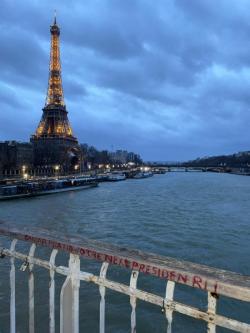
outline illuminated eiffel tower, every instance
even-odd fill
[[[61,168],[65,171],[68,171],[78,163],[79,151],[80,151],[77,139],[73,135],[72,129],[69,122],[67,114],[68,114],[64,101],[61,72],[60,51],[59,35],[60,37],[60,30],[57,24],[55,16],[53,25],[50,27],[51,39],[50,61],[49,72],[49,78],[47,95],[42,117],[35,133],[30,139],[34,146],[34,162],[36,166],[42,166],[44,165],[51,166],[55,165]]]

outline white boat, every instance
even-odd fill
[[[149,171],[150,172],[140,172],[134,175],[136,176],[132,177],[135,179],[139,179],[151,177],[153,176],[153,173]]]
[[[114,173],[110,173],[108,176],[108,181],[121,181],[126,179],[126,175],[124,173],[116,172],[112,172]]]

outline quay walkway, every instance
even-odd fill
[[[16,276],[15,270],[17,265],[24,272],[28,272],[27,279],[29,290],[29,333],[35,333],[35,311],[34,294],[35,278],[33,269],[35,265],[48,270],[50,278],[49,288],[49,323],[48,332],[55,333],[57,327],[60,327],[60,333],[79,333],[79,295],[80,281],[84,281],[98,286],[100,294],[99,333],[105,333],[105,294],[107,289],[127,295],[131,306],[131,333],[136,333],[136,318],[137,300],[141,300],[158,306],[166,319],[166,333],[172,333],[173,312],[179,313],[206,322],[207,332],[214,333],[218,326],[237,332],[250,332],[250,324],[217,314],[217,300],[221,296],[243,301],[250,302],[250,277],[219,269],[158,255],[106,244],[84,238],[78,235],[65,236],[64,234],[38,228],[26,227],[0,222],[0,254],[1,260],[10,260],[10,333],[16,333],[16,284],[15,280]],[[191,306],[175,300],[174,294],[177,283],[194,288],[187,288],[187,292],[191,292],[196,289],[207,295],[207,307],[206,311]],[[161,296],[136,288],[140,274],[151,275],[166,284],[165,295]],[[107,271],[115,268],[115,266],[120,266],[130,271],[130,283],[126,284],[111,280],[106,277]],[[60,323],[55,322],[55,304],[59,301],[55,299],[55,277],[58,274],[66,277],[60,292]],[[95,275],[88,272],[81,271],[80,266],[81,256],[100,263],[100,275]],[[69,254],[68,266],[60,266],[56,265],[57,254],[62,251]],[[39,247],[51,248],[51,254],[47,261],[38,257],[35,254]],[[22,253],[16,250],[17,243],[30,243],[30,250],[26,253]],[[10,246],[4,246],[8,242]]]

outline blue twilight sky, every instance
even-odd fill
[[[47,90],[50,37],[49,30],[55,7],[61,32],[61,57],[65,100],[73,130],[80,142],[91,144],[101,149],[126,149],[139,152],[145,160],[183,160],[208,155],[228,153],[250,149],[250,0],[63,0],[0,0],[0,140],[10,139],[28,141],[30,134],[34,133],[41,116]]]

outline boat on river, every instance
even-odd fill
[[[135,174],[133,178],[136,179],[141,179],[151,177],[153,176],[153,173],[150,171],[146,172],[140,172],[136,174]]]
[[[95,187],[99,184],[92,178],[87,178],[82,177],[83,178],[53,179],[55,180],[41,181],[24,182],[17,184],[13,185],[1,186],[0,189],[0,200],[6,200],[22,198],[33,197],[38,196],[58,193],[63,192],[81,190]]]
[[[154,175],[155,174],[165,174],[166,172],[166,170],[164,169],[162,169],[158,168],[160,169],[155,169],[152,171]]]
[[[120,172],[113,172],[109,174],[108,177],[108,181],[122,181],[126,179],[126,175],[124,173]]]

